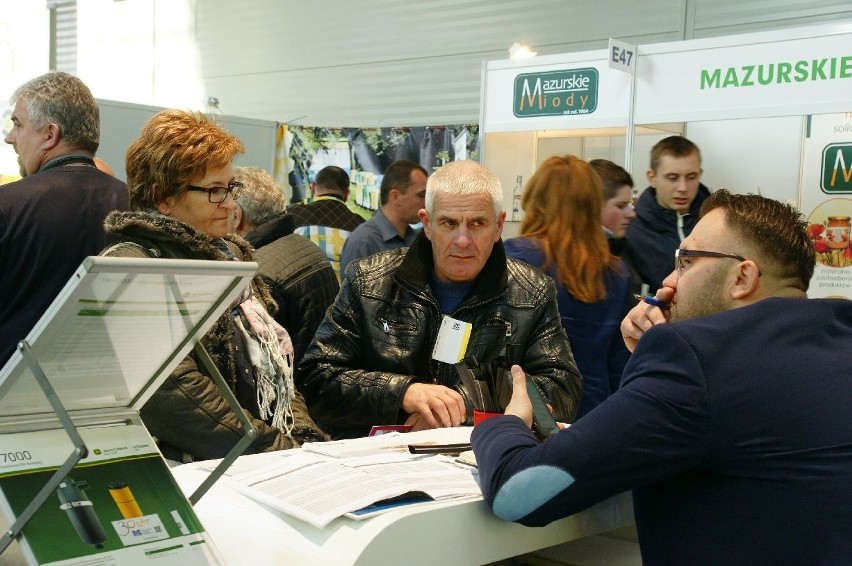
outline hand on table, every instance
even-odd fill
[[[461,425],[466,419],[466,412],[464,399],[458,391],[441,385],[414,383],[407,388],[402,401],[402,409],[410,415],[404,423],[413,426],[412,430],[419,430],[443,427],[452,427]]]

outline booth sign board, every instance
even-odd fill
[[[821,175],[820,189],[827,194],[852,194],[852,142],[843,143],[833,143],[826,146],[822,152]]]
[[[514,98],[513,111],[515,116],[522,118],[533,116],[551,116],[589,114],[595,111],[597,107],[599,77],[597,69],[590,67],[539,73],[529,73],[519,74],[514,80]]]
[[[631,74],[635,72],[636,64],[636,55],[637,51],[636,46],[610,37],[608,47],[609,59],[608,63],[609,67]]]
[[[485,131],[522,131],[576,127],[590,128],[623,126],[627,119],[631,76],[608,65],[608,53],[604,50],[574,54],[541,56],[534,59],[493,61],[486,62],[483,67],[483,84],[486,97],[481,108],[483,115],[480,120]]]
[[[725,37],[642,46],[638,71],[640,80],[635,110],[637,123],[731,119],[814,114],[847,111],[852,78],[852,25],[840,26],[819,26]]]
[[[833,297],[852,299],[852,212],[852,144],[849,133],[852,128],[852,112],[809,116],[804,146],[803,165],[801,174],[802,202],[801,210],[807,218],[809,235],[813,240],[816,251],[816,265],[807,294],[813,298]]]

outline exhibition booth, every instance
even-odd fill
[[[849,221],[852,216],[852,50],[852,22],[685,41],[633,46],[613,41],[608,49],[516,60],[489,61],[483,64],[481,112],[482,162],[497,173],[503,185],[506,210],[511,210],[512,191],[518,176],[526,180],[549,155],[573,153],[585,159],[606,158],[622,165],[632,173],[638,192],[645,188],[649,151],[656,142],[671,134],[684,134],[702,149],[703,182],[712,189],[725,188],[738,193],[757,193],[794,204],[807,216],[819,254],[811,295],[852,297],[852,250],[849,246]],[[508,222],[505,236],[517,234],[518,223]]]
[[[512,190],[552,154],[574,154],[584,159],[605,158],[625,166],[633,175],[637,191],[644,189],[648,155],[656,141],[673,134],[689,136],[702,149],[704,181],[712,190],[725,187],[736,193],[757,193],[792,204],[802,210],[817,251],[817,264],[809,295],[814,297],[852,297],[852,23],[636,46],[613,41],[607,49],[534,58],[483,62],[479,160],[496,173],[503,184],[505,210],[512,210]],[[143,563],[154,556],[161,563],[238,564],[484,564],[632,525],[632,501],[626,492],[542,528],[530,528],[496,519],[477,493],[424,503],[420,500],[377,510],[375,517],[357,515],[368,505],[314,524],[288,507],[276,507],[238,483],[239,477],[320,451],[317,446],[238,458],[225,479],[214,486],[206,484],[212,465],[209,461],[175,467],[175,482],[164,503],[139,498],[155,512],[158,530],[145,541],[131,537],[149,533],[123,531],[132,515],[107,489],[107,480],[93,475],[92,498],[104,520],[96,518],[98,529],[85,529],[56,511],[57,502],[41,510],[55,486],[34,495],[18,491],[21,471],[42,474],[41,462],[30,462],[23,444],[8,454],[20,454],[24,461],[0,474],[0,502],[28,520],[61,523],[69,543],[57,551],[51,540],[38,541],[23,548],[30,564],[105,555],[103,549],[122,559],[132,553]],[[182,330],[174,347],[155,349],[171,357],[167,360],[152,359],[161,381],[206,329],[201,322],[185,329],[174,315],[178,297],[172,280],[143,281],[156,296],[168,299],[157,317],[141,311],[153,336],[171,338],[172,327]],[[222,120],[246,141],[249,162],[286,176],[288,127],[271,121]],[[69,351],[39,346],[37,340],[74,337],[66,348],[90,345],[79,338],[89,334],[48,331],[46,322],[32,332],[36,353],[16,356],[6,374],[0,371],[0,385],[13,382],[7,377],[41,372],[36,363],[24,367],[32,358],[68,371]],[[115,154],[103,153],[110,162],[121,163],[117,147],[158,109],[99,100],[110,127],[104,134]],[[109,462],[125,475],[125,468],[136,474],[136,453],[156,460],[158,474],[169,479],[150,438],[144,430],[117,445],[126,461]],[[186,276],[194,294],[206,290],[211,304],[204,312],[204,324],[232,300],[236,286],[228,281],[212,289],[211,274]],[[367,171],[353,171],[354,199],[366,209],[377,207],[378,175]],[[439,429],[423,434],[422,446],[470,444],[470,428]],[[430,146],[429,158],[444,162],[451,146],[456,157],[467,155],[467,133]],[[413,453],[409,440],[388,437],[387,453]],[[132,393],[129,413],[113,413],[136,425],[136,409],[148,398]],[[69,306],[56,307],[49,315],[83,319],[69,294]],[[26,405],[18,403],[0,424],[17,427]],[[123,290],[133,278],[121,271],[106,280]],[[121,332],[146,328],[123,313]],[[450,459],[456,473],[470,481],[467,464]],[[86,320],[73,322],[110,330],[109,325],[88,315]],[[507,222],[504,238],[517,234],[519,221]],[[156,491],[133,476],[138,494]],[[23,528],[5,526],[7,544]],[[110,433],[122,430],[112,422],[95,422]],[[92,333],[91,343],[122,344]],[[194,496],[199,486],[211,489],[203,501]],[[100,455],[108,437],[85,440],[96,443]],[[33,430],[12,430],[23,442]],[[168,277],[176,278],[173,266],[159,266]],[[434,540],[429,552],[411,552]],[[353,151],[349,144],[339,159],[346,160]],[[30,428],[44,428],[32,415]],[[185,503],[179,489],[189,496],[194,506]],[[108,304],[120,304],[112,290]],[[85,288],[101,289],[84,278]],[[169,332],[153,327],[156,318]],[[38,555],[39,541],[48,559]],[[231,276],[251,277],[254,271]]]

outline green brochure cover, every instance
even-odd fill
[[[147,431],[141,424],[126,424],[78,429],[89,450],[89,455],[81,460],[25,527],[21,542],[23,554],[30,563],[69,566],[203,565],[224,564],[189,503],[175,481]],[[63,429],[0,434],[0,505],[8,514],[19,515],[68,456],[72,446]]]

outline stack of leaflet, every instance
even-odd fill
[[[359,520],[402,505],[424,504],[464,498],[479,498],[481,493],[472,468],[458,463],[455,458],[439,454],[420,455],[409,452],[409,445],[428,446],[469,442],[470,427],[461,427],[411,433],[390,433],[379,436],[348,440],[305,444],[302,449],[241,458],[228,472],[224,480],[231,488],[255,500],[321,529],[340,516]]]

